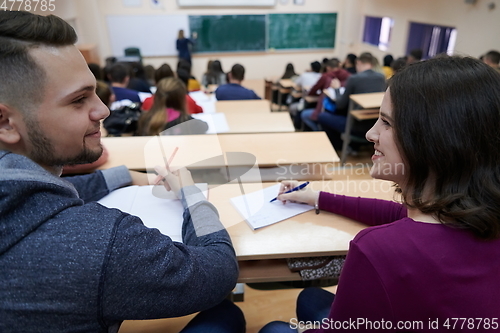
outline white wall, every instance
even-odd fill
[[[475,5],[466,4],[464,0],[421,0],[417,1],[395,0],[305,0],[305,5],[299,6],[290,1],[285,6],[278,1],[275,7],[198,8],[178,8],[176,0],[163,0],[163,9],[153,9],[148,0],[142,0],[141,7],[131,8],[124,7],[122,0],[67,0],[56,3],[60,7],[56,13],[64,18],[69,18],[76,15],[80,42],[97,44],[102,59],[112,56],[106,22],[106,15],[173,15],[178,14],[193,15],[256,14],[305,12],[338,12],[337,25],[336,48],[326,51],[288,52],[284,51],[251,53],[221,53],[209,55],[194,55],[193,60],[193,73],[198,79],[206,69],[208,59],[220,59],[224,70],[228,71],[234,63],[241,63],[247,70],[246,77],[250,79],[282,76],[286,63],[292,62],[298,72],[304,71],[312,60],[320,60],[324,57],[338,57],[343,59],[348,52],[358,53],[366,51],[372,52],[381,59],[388,52],[396,57],[405,55],[407,35],[410,21],[456,27],[458,31],[456,53],[478,56],[492,49],[500,50],[500,39],[497,34],[500,29],[500,0],[478,0]],[[365,15],[374,16],[389,16],[395,20],[389,51],[384,52],[375,47],[361,42],[364,18]],[[145,63],[156,67],[165,62],[175,67],[178,58],[172,56],[146,58]],[[487,8],[488,3],[495,3],[497,8],[491,11]],[[162,34],[152,27],[151,34]]]
[[[405,55],[410,22],[415,22],[455,27],[458,33],[455,49],[455,54],[469,55],[477,57],[492,49],[500,50],[500,39],[497,34],[500,29],[500,0],[478,0],[475,5],[466,4],[464,0],[427,0],[411,1],[389,0],[363,0],[365,4],[363,10],[363,15],[378,16],[389,16],[395,20],[392,35],[390,48],[384,53],[375,47],[362,43],[358,43],[357,48],[358,53],[364,51],[370,51],[382,58],[387,52],[396,57]],[[496,9],[488,10],[488,3],[496,3]],[[353,22],[353,28],[358,24]]]

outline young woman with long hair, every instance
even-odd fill
[[[193,127],[190,127],[178,132],[172,131],[162,134],[198,134],[205,133],[208,127],[204,122],[193,118],[186,112],[186,86],[180,79],[173,77],[169,77],[160,80],[157,84],[157,89],[153,98],[154,100],[153,105],[149,111],[143,113],[139,121],[137,135],[156,135],[175,126],[188,121],[191,124],[197,124]],[[186,133],[187,130],[189,132],[194,131],[194,133]]]

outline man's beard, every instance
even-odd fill
[[[34,161],[41,165],[55,167],[61,167],[65,165],[74,165],[91,163],[97,161],[102,154],[103,150],[102,145],[99,145],[99,148],[96,152],[86,147],[85,138],[83,138],[83,148],[78,155],[72,157],[68,156],[64,157],[55,155],[55,150],[53,145],[50,141],[44,134],[36,120],[26,116],[25,119],[28,131],[28,136],[32,146],[29,157]]]

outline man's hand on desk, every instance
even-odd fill
[[[320,191],[316,191],[309,187],[306,187],[300,190],[285,194],[283,193],[298,186],[300,182],[292,180],[290,181],[282,181],[281,184],[278,196],[278,200],[282,201],[284,204],[287,201],[303,203],[313,206],[317,203],[319,196]]]
[[[180,192],[181,188],[188,186],[194,185],[194,182],[190,172],[185,168],[181,168],[173,172],[169,172],[165,167],[160,166],[156,166],[155,169],[158,174],[162,176],[164,180],[163,184],[168,191],[174,191],[177,197]]]

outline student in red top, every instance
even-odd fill
[[[186,111],[186,86],[180,79],[173,77],[161,79],[157,84],[157,89],[154,95],[154,102],[150,110],[142,114],[139,120],[137,134],[143,136],[147,136],[161,134],[204,134],[208,129],[208,125],[204,122],[198,119],[193,119]],[[165,131],[184,123],[189,121],[189,123],[166,132]]]
[[[155,75],[155,79],[157,83],[162,79],[168,77],[174,77],[175,75],[168,64],[165,64],[156,70]],[[203,113],[202,107],[197,104],[187,93],[186,96],[186,102],[187,112],[190,114]],[[152,96],[145,99],[141,107],[145,111],[150,110],[153,104],[153,96]],[[185,72],[186,71],[180,69],[177,74],[178,74],[179,79],[187,85],[187,80],[189,80],[189,73]]]

